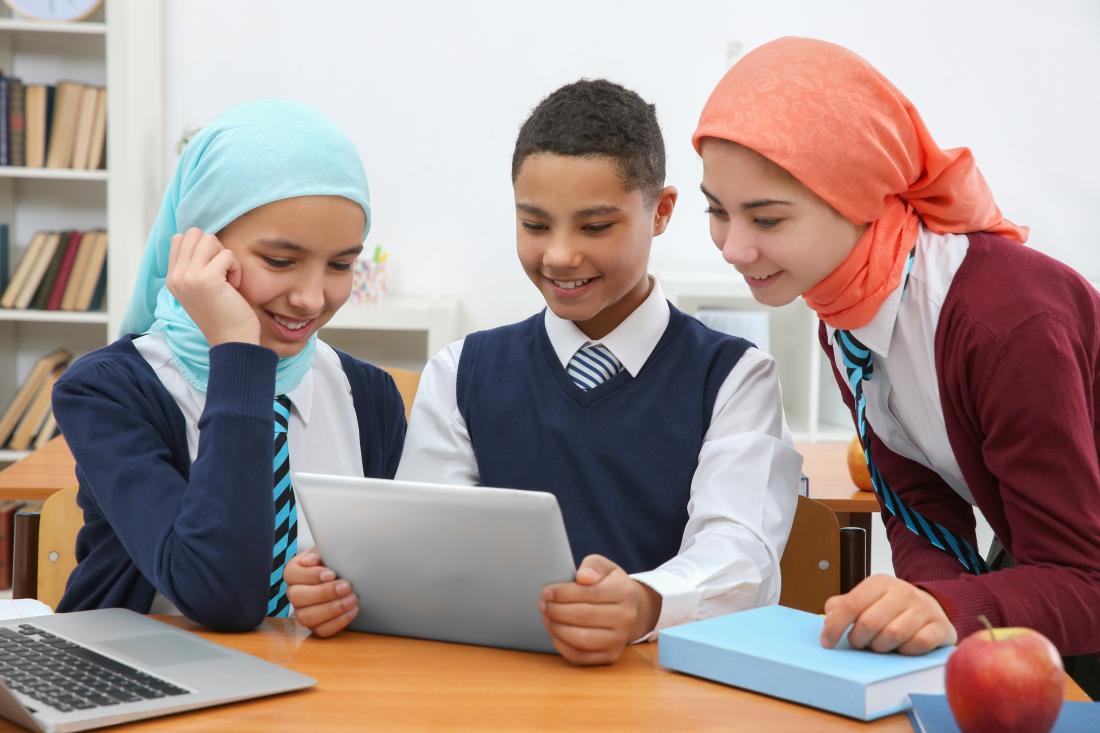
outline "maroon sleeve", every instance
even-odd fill
[[[1100,651],[1100,475],[1096,439],[1096,344],[1085,342],[1087,330],[1052,313],[1039,313],[1022,322],[992,348],[969,348],[966,358],[972,400],[960,429],[982,447],[980,459],[995,481],[999,502],[988,507],[991,524],[1007,526],[1001,537],[1016,561],[1016,567],[981,576],[930,580],[918,584],[938,599],[962,636],[980,628],[977,613],[985,613],[994,625],[1031,627],[1048,636],[1063,654],[1070,655]]]

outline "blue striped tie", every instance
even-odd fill
[[[273,471],[274,531],[273,559],[267,616],[284,617],[289,615],[289,601],[286,594],[287,586],[284,577],[285,566],[297,551],[297,520],[296,503],[289,470],[288,427],[291,401],[284,395],[278,395],[274,402],[274,448]]]
[[[574,354],[567,366],[567,372],[576,386],[585,391],[593,389],[622,371],[622,365],[607,347],[600,345],[584,345]]]
[[[840,348],[848,380],[853,392],[856,409],[856,426],[873,487],[880,501],[890,513],[902,520],[910,531],[926,539],[939,549],[955,556],[968,573],[979,574],[989,572],[989,567],[969,542],[959,537],[941,524],[926,519],[918,512],[904,503],[889,486],[872,459],[870,453],[863,382],[872,379],[874,369],[872,352],[848,331],[837,330],[835,334]],[[912,252],[906,266],[906,285],[914,256]]]

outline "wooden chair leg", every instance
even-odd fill
[[[840,579],[841,593],[847,593],[867,576],[867,533],[862,527],[844,527],[840,529],[841,535]]]
[[[14,523],[13,548],[13,598],[37,598],[38,552],[39,526],[40,514],[36,512],[17,512]]]

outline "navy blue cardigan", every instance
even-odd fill
[[[243,631],[257,627],[266,614],[274,525],[271,485],[273,411],[276,353],[260,346],[236,343],[215,346],[210,352],[210,377],[205,408],[199,421],[200,441],[195,463],[190,460],[182,411],[134,345],[132,335],[81,358],[68,369],[53,390],[53,411],[77,463],[78,501],[86,519],[75,546],[78,564],[70,577],[58,612],[122,606],[146,614],[159,590],[189,618],[218,630]],[[398,465],[406,429],[402,401],[390,375],[375,367],[339,352],[342,365],[349,380],[358,421],[364,474],[373,477],[392,477]]]

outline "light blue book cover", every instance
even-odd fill
[[[664,629],[659,636],[659,661],[667,668],[863,720],[872,720],[909,709],[909,693],[938,694],[944,692],[944,665],[954,647],[943,648],[919,657],[851,649],[844,638],[836,649],[824,649],[819,640],[824,617],[780,606],[769,606]]]

